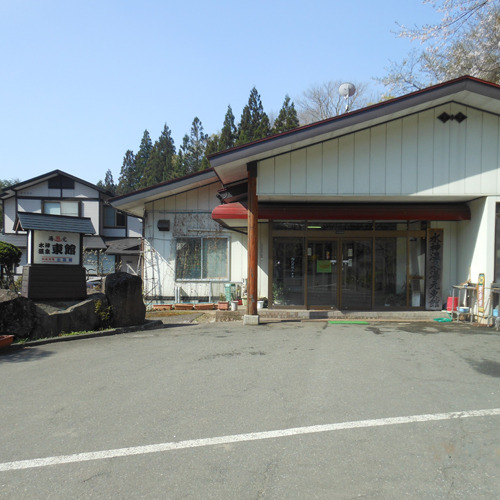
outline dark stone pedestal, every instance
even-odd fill
[[[32,264],[23,267],[23,278],[21,295],[34,300],[38,299],[47,300],[51,299],[66,300],[70,300],[85,299],[87,295],[86,286],[86,275],[84,266],[74,265],[60,265]]]

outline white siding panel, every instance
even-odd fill
[[[386,183],[385,189],[385,193],[389,195],[400,194],[401,190],[402,164],[401,156],[402,154],[402,132],[403,120],[397,120],[387,124],[387,136],[386,145],[387,149],[386,156],[386,175],[385,179]]]
[[[468,119],[460,125],[465,125],[467,133],[466,140],[466,159],[465,182],[465,193],[472,194],[476,194],[480,193],[481,185],[480,175],[481,171],[482,127],[481,112],[471,108],[467,110]]]
[[[201,188],[203,189],[194,190],[197,192],[198,196],[198,205],[199,209],[204,210],[209,209],[210,207],[209,199],[209,195],[212,191],[208,188]],[[213,196],[213,200],[218,201],[214,192]],[[212,201],[212,197],[211,196],[210,201]]]
[[[170,197],[158,201],[161,201],[161,210],[170,211],[175,212],[176,208],[176,198],[174,197]],[[157,203],[159,202],[154,202]],[[156,209],[156,204],[155,207]]]
[[[87,217],[91,218],[92,223],[96,232],[96,234],[100,234],[99,213],[99,203],[96,201],[81,201],[81,212],[83,217]]]
[[[208,197],[206,206],[208,210],[212,211],[215,207],[219,205],[220,203],[217,197],[218,190],[220,189],[220,183],[215,183],[217,184],[213,184],[208,187]],[[199,206],[205,207],[205,205],[201,205]]]
[[[418,119],[418,141],[417,164],[418,173],[417,176],[417,190],[419,194],[432,194],[433,182],[433,156],[434,112],[431,110],[419,114]]]
[[[258,163],[257,191],[257,194],[275,194],[275,175],[274,158],[270,158],[272,159],[267,159]]]
[[[23,212],[40,213],[42,208],[42,203],[40,199],[18,199],[18,210]]]
[[[306,175],[307,171],[306,166],[306,160],[307,158],[306,149],[301,149],[291,153],[291,192],[298,194],[304,194],[306,191]]]
[[[323,143],[323,170],[322,189],[322,193],[331,194],[338,194],[338,140],[331,140]]]
[[[280,155],[275,158],[275,178],[274,182],[275,186],[274,191],[277,194],[289,194],[290,192],[291,181],[290,180],[290,170],[291,158],[290,154],[283,154],[285,155]]]
[[[339,139],[339,194],[343,195],[354,194],[354,135],[348,135]]]
[[[449,163],[450,141],[450,131],[457,122],[449,122],[443,123],[436,118],[443,112],[451,113],[450,106],[435,108],[433,123],[434,123],[433,174],[433,194],[449,194],[450,167]]]
[[[386,145],[387,133],[385,124],[372,129],[370,136],[370,171],[369,182],[365,178],[365,183],[369,184],[370,193],[376,195],[381,195],[385,194],[386,184],[386,170],[387,158]]]
[[[498,136],[498,117],[487,113],[483,113],[482,141],[481,188],[481,193],[497,193],[497,186],[498,151],[498,144],[497,140]]]
[[[99,191],[84,184],[79,183],[75,182],[75,190],[63,190],[63,197],[73,197],[94,198],[99,198]]]
[[[45,181],[38,184],[29,187],[24,190],[18,192],[18,196],[37,196],[41,197],[54,196],[58,197],[60,194],[60,190],[48,190],[48,183],[49,182]],[[50,194],[51,191],[56,191],[56,194]]]
[[[361,194],[368,194],[370,191],[370,140],[371,130],[365,130],[354,134],[354,190],[353,192]]]
[[[187,210],[188,209],[187,200],[187,194],[185,193],[181,193],[175,196],[175,209],[179,211]]]
[[[14,233],[14,226],[16,218],[16,201],[15,197],[7,199],[4,203],[4,233]]]
[[[306,189],[307,194],[318,194],[322,192],[322,144],[307,147],[307,166]]]
[[[464,122],[461,124],[456,124],[457,126],[450,127],[449,174],[449,183],[448,188],[450,194],[463,194],[465,191],[465,179],[466,157],[466,141],[467,129]],[[462,106],[458,107],[452,106],[450,113],[454,114],[464,110]]]
[[[418,118],[417,114],[403,119],[402,138],[402,194],[414,194],[417,190],[417,167],[418,147],[417,142]]]
[[[127,216],[128,237],[138,237],[142,236],[142,220],[134,217]]]
[[[188,210],[198,210],[200,209],[199,204],[199,199],[197,190],[191,190],[186,193],[186,203]]]

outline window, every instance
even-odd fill
[[[123,213],[118,211],[111,207],[106,206],[104,209],[104,227],[126,227],[126,217]]]
[[[87,274],[91,276],[101,276],[109,274],[115,272],[116,264],[116,259],[114,255],[110,255],[106,254],[101,251],[97,250],[86,250],[83,255],[83,264],[87,271]]]
[[[79,201],[56,201],[52,202],[45,201],[43,204],[43,214],[56,215],[72,216],[79,217]]]
[[[179,280],[228,280],[228,238],[179,238],[176,243],[176,279]]]
[[[49,189],[74,189],[75,184],[74,180],[64,176],[59,176],[58,176],[48,179],[48,185]]]

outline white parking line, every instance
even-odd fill
[[[0,472],[88,461],[145,454],[200,447],[284,437],[297,435],[327,432],[351,429],[413,423],[479,417],[496,416],[500,415],[500,408],[491,409],[419,415],[347,422],[277,430],[216,437],[182,441],[108,450],[17,461],[0,463]]]

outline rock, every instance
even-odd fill
[[[96,301],[100,300],[106,305],[106,297],[102,294],[93,294],[92,298],[82,301],[63,309],[53,311],[46,304],[36,303],[37,324],[32,333],[30,338],[34,339],[57,336],[62,333],[94,331],[106,325],[101,325],[101,320],[96,312]]]
[[[105,278],[103,290],[109,304],[112,308],[112,325],[116,327],[121,326],[131,326],[143,324],[145,321],[146,308],[142,296],[142,279],[138,276],[133,275],[123,272],[118,272],[109,275]]]
[[[37,320],[35,307],[32,301],[9,290],[0,289],[0,333],[14,335],[21,338],[28,338],[36,325]]]

